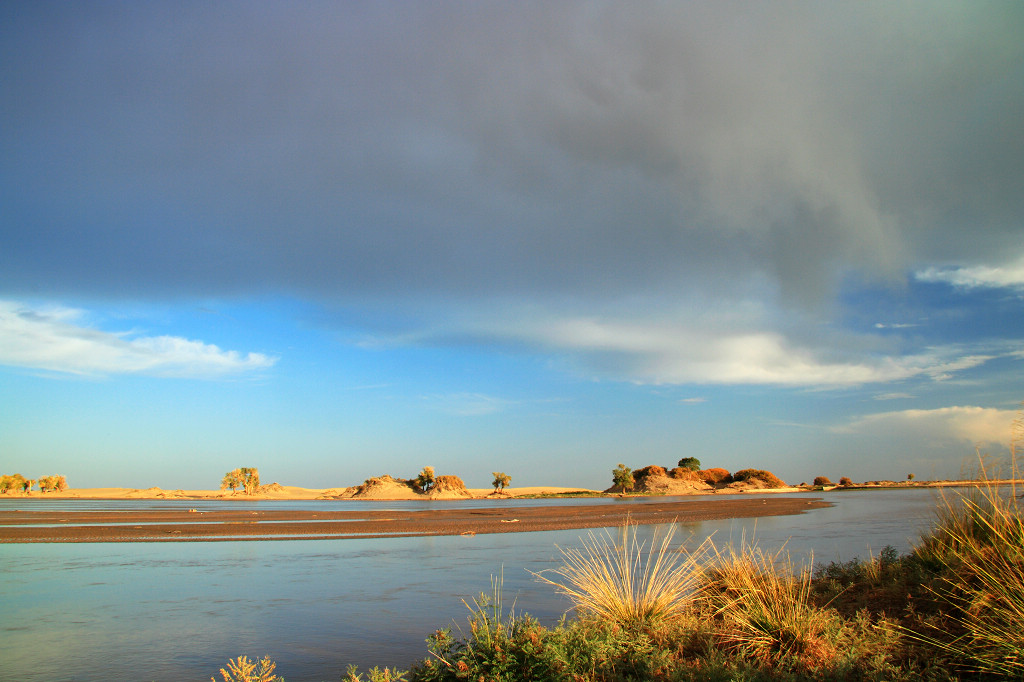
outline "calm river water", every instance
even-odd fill
[[[556,622],[569,605],[529,574],[560,565],[559,547],[577,546],[587,530],[465,536],[342,540],[227,542],[56,544],[0,544],[0,649],[5,653],[0,678],[16,680],[208,680],[230,657],[270,655],[278,664],[277,672],[291,682],[337,680],[348,664],[406,667],[426,655],[424,638],[437,628],[465,623],[466,609],[462,602],[490,589],[490,577],[503,573],[505,602],[548,623]],[[823,496],[835,506],[795,516],[677,524],[677,536],[694,545],[714,532],[716,545],[754,540],[768,550],[784,545],[793,556],[804,558],[813,553],[815,563],[864,557],[890,544],[903,553],[930,527],[938,495],[933,489],[831,492]],[[33,508],[62,509],[214,508],[226,504],[256,508],[375,509],[476,504],[603,504],[603,499],[502,502],[346,502],[32,501]],[[0,508],[24,508],[25,500],[5,500]],[[650,535],[655,527],[644,527],[640,535]]]

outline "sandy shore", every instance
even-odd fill
[[[0,543],[51,542],[123,542],[373,538],[436,535],[464,535],[623,526],[627,523],[648,524],[796,514],[830,505],[820,499],[792,498],[719,498],[700,496],[686,501],[640,501],[590,505],[533,506],[526,502],[491,508],[397,510],[379,510],[368,504],[366,510],[350,511],[216,510],[207,512],[184,510],[70,512],[21,510],[0,511]]]
[[[220,490],[185,490],[181,489],[167,490],[157,487],[141,489],[118,487],[90,488],[70,488],[64,491],[43,493],[35,491],[28,495],[0,495],[0,499],[38,500],[55,499],[165,499],[232,500],[248,501],[257,500],[300,500],[333,499],[345,492],[346,488],[328,488],[318,489],[272,484],[268,489],[252,495]],[[503,497],[515,497],[544,494],[556,494],[574,492],[600,492],[576,487],[538,486],[532,487],[505,488]],[[411,489],[395,486],[386,497],[374,498],[395,500],[410,499],[426,499],[423,495],[414,493]],[[482,489],[467,489],[473,498],[487,498],[495,492],[492,488]]]

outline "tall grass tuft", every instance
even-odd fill
[[[602,535],[591,532],[580,548],[560,549],[564,559],[563,566],[551,570],[559,579],[551,579],[542,574],[536,574],[539,579],[554,586],[558,591],[569,598],[580,613],[624,626],[645,626],[672,621],[680,618],[696,596],[702,583],[705,559],[710,556],[713,546],[708,538],[693,553],[670,549],[675,530],[672,526],[658,542],[657,536],[648,543],[638,539],[636,525],[627,525],[622,530],[620,539],[617,543],[606,530]]]
[[[815,607],[811,599],[811,571],[809,567],[796,567],[784,552],[767,553],[756,546],[745,546],[740,550],[731,549],[718,555],[716,568],[709,573],[705,597],[720,622],[716,637],[723,648],[766,666],[802,670],[814,670],[834,666],[840,655],[836,633],[842,628],[838,614],[832,609]]]
[[[945,647],[973,662],[980,671],[1008,677],[1024,678],[1024,535],[1024,520],[1015,484],[1008,489],[994,485],[990,478],[972,492],[943,502],[936,527],[917,549],[918,554],[943,567],[943,587],[939,589],[939,597],[952,607],[953,619],[960,627],[963,634]],[[1016,458],[1024,427],[1019,416],[1014,425],[1014,437],[1011,443],[1011,478],[1016,480],[1019,474]]]

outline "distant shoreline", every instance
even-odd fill
[[[0,493],[0,500],[38,501],[64,499],[101,500],[212,500],[235,501],[280,500],[338,500],[367,501],[453,499],[531,499],[547,497],[603,497],[610,498],[661,497],[656,493],[612,493],[580,487],[552,486],[511,487],[498,494],[489,488],[467,489],[468,496],[433,498],[411,491],[397,491],[382,497],[367,498],[345,496],[345,492],[352,488],[325,488],[319,489],[271,484],[268,489],[255,494],[233,493],[222,490],[167,490],[156,487],[142,489],[122,487],[72,488],[60,492]],[[733,487],[702,491],[697,490],[686,492],[685,496],[697,496],[754,493],[761,494],[855,490],[973,487],[989,485],[1024,485],[1024,480],[1001,479],[995,480],[882,481],[873,481],[845,486],[822,486],[802,485],[779,488]]]

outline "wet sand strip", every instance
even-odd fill
[[[132,542],[336,539],[442,535],[461,535],[613,527],[628,524],[653,524],[795,514],[832,505],[818,498],[755,497],[748,499],[699,499],[682,501],[540,506],[507,505],[502,507],[454,509],[326,511],[306,510],[223,510],[196,512],[169,510],[145,511],[0,511],[0,543],[59,542]]]

